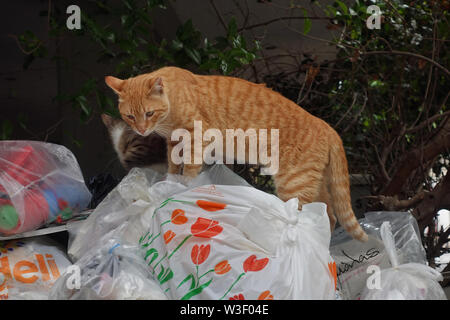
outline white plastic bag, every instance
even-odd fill
[[[392,234],[391,227],[389,222],[384,222],[381,227],[381,234],[392,268],[383,269],[380,273],[378,287],[376,285],[372,288],[366,286],[361,296],[361,300],[446,300],[446,296],[442,288],[438,282],[443,280],[442,274],[424,264],[416,263],[412,263],[400,264],[394,238]]]
[[[166,296],[159,287],[152,279],[151,275],[145,263],[139,253],[139,248],[136,246],[122,245],[114,239],[111,239],[100,246],[93,248],[86,254],[74,265],[79,271],[80,278],[78,283],[73,279],[75,272],[71,270],[61,276],[52,288],[49,298],[60,300],[92,300],[140,300],[144,299],[151,300],[166,300]]]
[[[67,227],[70,235],[68,253],[72,261],[77,261],[94,245],[113,238],[120,239],[121,243],[132,244],[137,244],[141,234],[147,230],[152,216],[145,211],[153,212],[161,202],[171,195],[186,189],[214,183],[226,185],[249,186],[247,182],[225,166],[212,166],[198,176],[193,180],[186,180],[182,175],[164,175],[151,169],[132,168],[115,189],[108,194],[83,223],[69,223]],[[166,183],[150,190],[150,187],[160,181],[166,181]]]
[[[49,143],[34,141],[0,141],[0,234],[9,235],[22,233],[36,229],[45,224],[55,221],[59,222],[70,218],[87,207],[91,198],[91,194],[84,183],[82,174],[74,155],[65,147]]]
[[[65,270],[71,264],[61,246],[49,238],[44,237],[39,237],[16,240],[0,241],[0,300],[28,300],[47,299],[50,290],[54,283]]]
[[[392,233],[390,223],[386,221],[381,226],[381,234],[392,268],[381,270],[379,277],[379,287],[376,286],[372,288],[366,287],[361,295],[361,300],[447,300],[444,291],[438,282],[443,280],[442,275],[437,271],[423,264],[413,262],[404,264],[400,264],[399,259],[395,245],[395,241]]]
[[[335,265],[329,253],[330,230],[329,223],[324,204],[315,203],[303,206],[303,211],[297,211],[297,199],[286,202],[251,187],[241,178],[224,166],[217,165],[203,172],[195,179],[186,182],[182,176],[174,175],[163,176],[147,169],[133,169],[84,222],[70,230],[69,255],[81,265],[93,246],[110,247],[112,238],[124,248],[141,245],[141,258],[151,274],[150,280],[158,284],[169,299],[335,299]],[[167,259],[179,245],[177,251]]]
[[[304,205],[302,211],[298,211],[298,199],[285,202],[274,196],[248,186],[227,186],[214,184],[190,188],[174,193],[162,201],[156,209],[145,213],[151,217],[148,230],[141,236],[140,241],[145,259],[156,280],[171,299],[251,299],[335,299],[335,265],[329,253],[330,228],[325,204],[315,203]],[[160,189],[181,189],[176,185],[163,181],[151,186],[150,193]]]
[[[332,256],[336,263],[337,271],[337,287],[343,299],[349,300],[360,299],[362,290],[366,287],[367,280],[371,274],[369,267],[375,265],[382,269],[390,268],[391,264],[380,233],[381,224],[385,221],[389,221],[391,224],[396,247],[398,248],[398,258],[401,264],[413,262],[422,264],[426,264],[425,251],[422,245],[418,229],[417,222],[411,214],[407,212],[381,212],[369,212],[365,214],[365,218],[359,220],[360,225],[369,237],[368,241],[364,243],[353,239],[348,235],[342,227],[337,228],[332,235],[330,250]]]

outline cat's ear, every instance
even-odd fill
[[[111,76],[106,76],[105,78],[105,82],[116,94],[120,95],[122,91],[125,81]]]
[[[105,125],[105,126],[109,128],[112,124],[113,122],[113,118],[110,116],[106,114],[102,114],[101,116],[102,120]]]
[[[152,82],[150,86],[151,86],[149,93],[149,95],[161,95],[164,91],[164,86],[163,81],[161,77],[158,77]]]

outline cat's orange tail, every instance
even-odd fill
[[[353,238],[364,242],[368,240],[368,237],[359,224],[352,209],[350,191],[350,183],[347,162],[344,149],[340,137],[336,134],[337,140],[335,140],[331,143],[330,154],[330,169],[331,173],[329,177],[330,191],[335,215],[340,224]]]

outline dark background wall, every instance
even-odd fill
[[[66,38],[59,43],[50,43],[47,34],[47,18],[39,13],[48,9],[48,0],[17,0],[2,3],[1,33],[0,38],[1,47],[0,54],[0,127],[6,119],[14,124],[12,139],[21,140],[28,139],[46,141],[63,145],[70,149],[75,155],[86,179],[101,173],[110,173],[120,179],[125,173],[117,159],[110,143],[108,133],[97,113],[86,123],[82,123],[77,110],[55,98],[59,95],[75,93],[86,79],[86,74],[93,74],[101,83],[105,75],[114,74],[115,66],[96,62],[96,49],[92,43],[80,37]],[[158,35],[171,40],[174,36],[179,24],[191,18],[196,26],[208,39],[223,34],[223,26],[219,23],[215,11],[206,1],[199,0],[191,1],[172,1],[166,10],[155,10],[152,17]],[[309,52],[324,58],[329,58],[333,53],[326,44],[310,41],[287,29],[285,23],[274,23],[265,28],[252,30],[252,35],[267,43],[275,44],[280,48],[278,53],[295,52]],[[23,33],[27,30],[32,30],[51,50],[71,58],[71,69],[67,68],[63,62],[46,59],[36,59],[25,71],[23,67],[25,55],[19,47],[15,36]],[[249,23],[256,23],[286,15],[283,9],[276,10],[259,5],[256,1],[248,1],[251,5]],[[230,19],[233,15],[242,20],[229,1],[216,1],[219,9],[223,14],[224,19]],[[88,1],[67,1],[59,0],[56,5],[64,13],[69,4],[78,4],[82,10],[92,10]],[[331,36],[323,23],[322,28],[315,28],[311,35],[325,38]],[[367,192],[366,186],[354,184],[354,199]],[[288,22],[292,29],[303,30],[302,21]],[[105,84],[104,91],[115,101],[116,97]],[[281,5],[288,6],[289,1],[276,1]],[[26,127],[19,126],[18,118]],[[276,54],[272,49],[270,54]]]
[[[120,178],[124,173],[111,147],[108,135],[98,113],[85,124],[80,121],[79,113],[68,104],[55,98],[62,94],[74,94],[86,79],[86,74],[94,74],[101,82],[105,75],[112,74],[115,66],[96,62],[98,49],[90,42],[80,37],[65,38],[59,43],[51,42],[48,37],[46,16],[40,16],[40,12],[48,9],[48,1],[28,0],[2,2],[2,18],[0,22],[1,37],[0,68],[0,124],[7,119],[14,123],[12,139],[21,139],[41,140],[64,145],[74,153],[86,179],[102,172],[109,172]],[[70,58],[72,67],[68,70],[63,61],[52,61],[48,59],[36,59],[25,71],[23,66],[26,55],[18,45],[16,37],[28,30],[32,30],[48,46],[50,50]],[[68,4],[78,4],[83,12],[92,10],[88,1],[59,1],[54,5],[64,14]],[[166,10],[165,14],[174,25],[179,25],[171,10]],[[114,96],[105,85],[104,90],[115,100]],[[21,119],[26,127],[19,126],[17,119]],[[158,19],[163,26],[167,19]]]
[[[62,39],[58,44],[49,39],[47,17],[43,11],[48,9],[49,0],[17,0],[3,3],[0,24],[0,41],[2,50],[0,50],[0,126],[7,119],[14,124],[12,139],[22,140],[27,139],[46,141],[64,145],[74,153],[86,179],[104,172],[110,173],[119,178],[125,174],[111,146],[107,132],[97,113],[86,124],[80,121],[79,113],[69,105],[55,98],[59,95],[75,93],[86,79],[86,74],[94,74],[98,81],[102,82],[105,75],[114,75],[115,66],[97,62],[97,49],[91,42],[75,36]],[[189,19],[193,20],[194,26],[210,39],[223,34],[224,29],[218,19],[215,11],[208,1],[200,0],[170,1],[166,10],[156,9],[152,14],[155,31],[161,38],[173,39],[178,26]],[[313,41],[298,34],[304,28],[301,20],[273,23],[261,28],[252,29],[247,35],[258,39],[264,44],[276,45],[278,49],[271,49],[268,55],[306,52],[323,59],[333,57],[334,52],[326,42]],[[26,55],[18,45],[16,36],[27,30],[31,30],[53,51],[70,58],[72,68],[67,68],[63,61],[53,61],[49,59],[37,59],[25,70],[23,66]],[[289,0],[272,1],[276,6],[261,5],[256,1],[247,1],[249,8],[248,25],[268,21],[274,18],[288,15]],[[244,17],[230,1],[215,1],[216,5],[224,20],[229,21],[233,16],[237,18],[238,25],[242,25]],[[75,3],[84,11],[89,13],[93,6],[87,1],[75,1],[61,0],[52,4],[65,16],[70,16],[65,13],[67,6]],[[309,36],[331,39],[332,35],[326,28],[326,22],[314,21],[315,25]],[[366,187],[353,185],[354,199],[367,192]],[[105,85],[104,90],[113,100],[117,99]],[[105,17],[105,23],[118,23]],[[25,126],[19,126],[17,119],[21,119]]]
[[[74,152],[86,178],[102,172],[112,172],[119,177],[124,173],[117,161],[109,142],[107,134],[98,114],[84,125],[79,121],[79,114],[68,105],[54,98],[62,94],[70,94],[76,91],[85,80],[85,73],[93,74],[101,82],[105,75],[112,74],[115,66],[96,62],[96,48],[89,42],[79,37],[65,38],[58,43],[51,43],[47,35],[47,16],[41,12],[48,9],[49,0],[18,0],[2,2],[2,18],[0,22],[0,41],[2,50],[0,52],[0,127],[6,118],[14,124],[12,139],[42,140],[64,145]],[[167,10],[155,10],[152,17],[156,31],[162,38],[172,39],[179,24],[191,18],[196,27],[209,39],[223,33],[223,27],[220,23],[213,8],[208,1],[193,0],[191,1],[170,1]],[[302,30],[302,21],[292,21],[272,24],[264,28],[251,30],[251,35],[267,43],[277,44],[284,53],[288,51],[303,52],[307,51],[323,57],[328,57],[334,53],[323,43],[310,41],[285,28],[288,26],[293,29]],[[67,69],[63,62],[46,59],[36,59],[27,70],[22,69],[26,54],[18,46],[16,37],[27,30],[32,30],[52,50],[70,57],[73,68]],[[249,23],[255,23],[286,15],[286,10],[280,8],[289,6],[289,0],[274,1],[279,7],[261,5],[256,1],[248,1],[250,11]],[[226,21],[233,16],[237,17],[238,23],[242,23],[243,18],[231,1],[216,1],[217,6]],[[88,1],[73,1],[59,0],[51,3],[66,16],[65,11],[68,5],[77,4],[83,11],[88,12],[93,9]],[[322,28],[314,28],[310,36],[331,37],[324,24]],[[105,92],[115,100],[114,96],[105,85]],[[17,118],[25,124],[25,128],[18,125]],[[104,21],[110,23],[115,21]]]

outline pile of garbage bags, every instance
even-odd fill
[[[359,222],[369,236],[369,241],[364,243],[354,240],[340,228],[331,234],[325,203],[305,204],[299,212],[297,198],[284,202],[275,196],[257,190],[225,166],[216,164],[191,181],[180,175],[163,175],[150,169],[134,168],[96,207],[86,220],[68,221],[65,225],[69,238],[67,249],[46,236],[0,241],[0,299],[144,299],[149,300],[176,299],[187,300],[202,299],[213,300],[354,299],[447,299],[438,282],[443,277],[427,265],[416,222],[408,212],[369,212]],[[74,211],[85,208],[91,199],[88,195],[81,206],[74,206]]]

